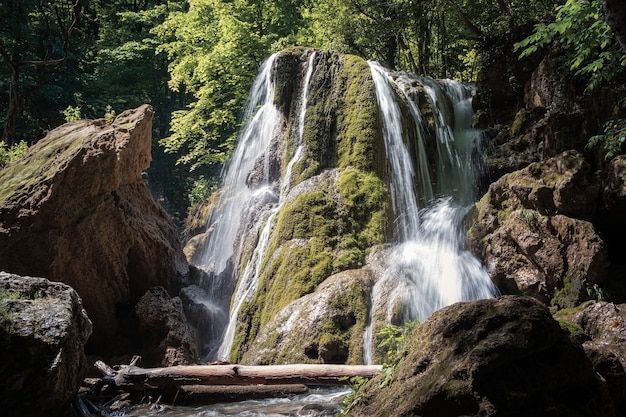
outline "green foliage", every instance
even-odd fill
[[[104,118],[107,124],[111,124],[114,120],[116,116],[116,112],[115,111],[110,104],[106,106]]]
[[[14,318],[14,314],[10,310],[8,301],[15,300],[19,300],[21,297],[20,293],[16,291],[4,289],[0,289],[0,327],[3,331],[7,333],[11,333],[12,325],[11,327],[11,322]]]
[[[190,209],[194,207],[198,204],[208,199],[212,193],[216,190],[217,186],[217,180],[213,177],[207,178],[201,175],[197,180],[194,180],[193,185],[189,194]]]
[[[616,156],[623,153],[623,146],[626,139],[626,119],[620,119],[616,120],[609,120],[604,125],[604,134],[592,136],[584,148],[589,149],[599,147],[605,158],[607,160],[611,159]]]
[[[353,403],[357,400],[359,391],[370,380],[366,378],[359,376],[349,377],[343,377],[338,380],[343,381],[348,381],[352,389],[350,393],[343,398],[341,406],[341,410],[339,416],[346,416]]]
[[[536,213],[534,210],[530,209],[521,209],[520,208],[519,213],[528,225],[533,225],[536,221]]]
[[[0,141],[0,167],[16,160],[22,157],[28,150],[28,146],[25,141],[21,141],[9,146],[3,141]]]
[[[63,113],[65,117],[65,121],[68,123],[76,121],[81,120],[82,117],[81,112],[81,108],[77,106],[75,107],[71,105],[67,105],[69,106],[63,111]]]
[[[609,296],[608,292],[598,285],[600,284],[594,283],[592,287],[588,287],[587,290],[588,295],[599,301],[608,301],[610,297]]]
[[[610,28],[602,17],[602,0],[568,0],[563,4],[555,7],[555,20],[550,23],[540,23],[535,26],[533,34],[515,45],[516,51],[521,51],[520,58],[524,58],[533,54],[548,45],[555,44],[563,48],[570,70],[576,75],[584,76],[589,80],[587,89],[592,90],[604,81],[610,80],[623,71],[626,66],[626,56],[618,45]]]
[[[408,341],[413,330],[421,323],[417,320],[407,322],[403,327],[387,324],[377,332],[377,337],[381,339],[377,347],[387,349],[386,360],[381,371],[383,378],[381,386],[387,385],[391,380],[393,371],[404,355],[405,346]]]

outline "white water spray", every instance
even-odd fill
[[[423,321],[435,311],[454,302],[493,297],[497,292],[481,262],[464,249],[464,238],[462,220],[473,201],[474,166],[471,152],[476,148],[479,135],[470,125],[472,116],[471,97],[462,84],[444,80],[443,86],[431,79],[423,78],[419,80],[429,98],[435,119],[438,156],[436,177],[438,198],[433,198],[433,190],[426,181],[430,176],[425,168],[426,160],[421,114],[411,95],[411,83],[405,82],[402,76],[395,81],[388,76],[386,70],[377,63],[369,62],[383,119],[385,147],[390,166],[389,170],[394,214],[397,218],[394,224],[395,242],[388,259],[385,273],[373,287],[371,313],[364,338],[364,361],[371,364],[373,356],[372,341],[373,313],[383,310],[390,322],[399,305],[404,306],[404,319]],[[405,130],[398,102],[400,98],[393,87],[394,83],[400,84],[398,91],[402,92],[411,109],[415,129],[418,133],[418,168],[421,187],[416,193],[415,172],[403,136]],[[417,207],[420,201],[426,202],[422,207]]]

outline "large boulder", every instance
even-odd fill
[[[572,307],[594,295],[594,286],[605,278],[608,256],[606,245],[590,220],[593,216],[600,188],[593,179],[591,171],[580,154],[574,151],[569,151],[540,163],[533,163],[526,168],[504,176],[489,187],[489,191],[477,204],[470,218],[469,245],[489,268],[492,279],[503,293],[531,295],[547,303],[551,302],[560,307]]]
[[[42,276],[71,285],[80,294],[94,326],[94,332],[88,346],[91,353],[105,353],[108,346],[116,344],[115,338],[121,329],[120,320],[132,319],[134,305],[149,288],[160,285],[169,290],[176,288],[176,280],[188,274],[188,265],[182,251],[176,228],[167,214],[153,198],[142,178],[142,172],[150,165],[152,107],[145,105],[136,109],[123,112],[110,125],[103,120],[81,121],[67,124],[53,130],[29,150],[23,158],[0,171],[0,268],[17,274]],[[137,332],[129,330],[131,338]]]
[[[414,330],[403,357],[390,377],[379,375],[362,388],[348,415],[356,416],[482,416],[614,416],[613,402],[605,382],[597,375],[581,346],[571,341],[567,334],[552,317],[546,306],[530,297],[506,296],[501,298],[458,303],[438,311]]]
[[[372,284],[370,273],[365,269],[343,271],[326,279],[314,292],[294,301],[280,311],[260,332],[251,346],[236,347],[243,350],[243,363],[264,364],[297,363],[338,363],[359,364],[363,363],[363,335],[368,319],[369,292]]]
[[[154,287],[146,292],[137,304],[135,309],[139,323],[139,332],[144,342],[142,356],[145,363],[163,366],[187,365],[195,362],[199,356],[196,344],[197,339],[194,328],[189,324],[183,310],[183,304],[180,297],[171,297],[163,287]]]
[[[0,381],[0,407],[3,416],[60,416],[67,405],[77,393],[87,369],[84,351],[84,346],[92,330],[91,323],[83,307],[80,297],[71,287],[42,278],[26,277],[0,272],[0,371],[3,376]]]
[[[588,339],[584,341],[583,346],[587,355],[591,360],[595,369],[607,382],[614,401],[616,415],[626,415],[626,305],[607,302],[599,302],[589,301],[574,310],[574,314],[567,314],[570,310],[560,311],[559,316],[578,326],[584,332]]]

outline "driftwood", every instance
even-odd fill
[[[370,379],[375,376],[382,367],[378,365],[342,365],[308,364],[254,366],[246,366],[234,364],[222,365],[203,365],[177,366],[146,369],[130,365],[121,367],[119,371],[115,371],[100,364],[99,369],[106,369],[108,378],[117,388],[128,389],[163,388],[177,387],[189,385],[267,385],[302,384],[306,385],[349,384],[348,378],[357,376]]]

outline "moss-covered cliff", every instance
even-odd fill
[[[302,139],[303,155],[293,166],[289,195],[277,215],[275,228],[262,267],[256,295],[240,309],[231,360],[239,361],[255,343],[257,336],[278,313],[292,302],[313,291],[330,276],[338,272],[363,267],[369,247],[386,241],[390,208],[388,188],[384,181],[385,157],[374,86],[367,63],[360,58],[317,51],[314,59]],[[295,150],[297,137],[294,126],[299,119],[293,115],[299,110],[299,90],[311,50],[293,49],[282,53],[277,60],[276,105],[285,119],[283,161],[288,161]],[[324,335],[336,333],[335,324],[331,322],[323,330]],[[363,310],[364,305],[354,306],[348,302],[343,308]],[[354,356],[353,362],[361,361],[361,356],[348,353],[342,359]],[[259,362],[261,358],[247,356],[247,362]],[[363,316],[367,312],[352,311],[351,316]],[[247,260],[245,254],[239,270],[245,268]],[[315,361],[329,360],[317,354]],[[282,361],[296,360],[283,355]],[[361,353],[362,346],[354,347]],[[264,338],[264,344],[272,342]]]

